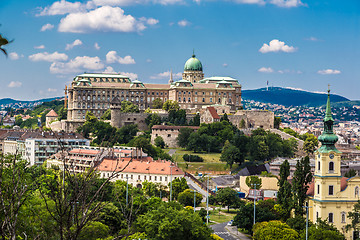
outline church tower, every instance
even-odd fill
[[[341,152],[335,148],[335,144],[339,138],[334,134],[333,127],[334,121],[331,114],[330,97],[330,90],[328,90],[328,94],[326,108],[326,112],[324,120],[324,129],[322,135],[318,139],[321,143],[321,147],[315,152],[315,156],[314,189],[314,195],[313,199],[314,203],[313,216],[314,221],[318,218],[326,219],[330,222],[334,222],[334,212],[329,212],[327,205],[338,201],[338,194],[342,191],[341,186],[341,182],[342,178],[341,173]]]

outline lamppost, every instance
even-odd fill
[[[208,186],[209,176],[207,176],[207,180],[206,193],[206,204],[207,214],[206,221],[208,226],[209,220],[209,213],[208,202],[209,204],[208,197],[209,193],[208,190]]]
[[[258,185],[261,185],[259,184],[253,184],[254,188],[254,214],[253,225],[255,225],[256,219],[255,221],[256,211],[256,197],[257,193],[256,195],[256,189]]]
[[[308,240],[308,224],[309,212],[309,208],[310,208],[312,207],[308,206],[308,202],[306,202],[305,206],[302,207],[306,209],[306,240]]]
[[[170,203],[172,200],[172,169],[173,165],[172,167],[172,161],[170,164],[170,174],[171,172],[170,181]]]
[[[194,194],[194,214],[196,212],[195,207],[196,209],[196,194],[197,192],[194,188],[193,192]]]
[[[126,183],[126,206],[128,206],[128,175],[126,175],[127,182]]]

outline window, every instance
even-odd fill
[[[317,194],[320,194],[320,185],[318,183],[317,188]]]
[[[333,195],[334,191],[334,189],[333,185],[329,185],[329,195]]]
[[[334,172],[334,162],[330,161],[332,162],[329,162],[329,171],[330,173]]]
[[[210,103],[212,103],[212,98],[210,98]]]
[[[341,212],[341,223],[346,223],[346,213],[345,212]]]
[[[355,197],[359,197],[359,188],[357,185],[355,188]]]
[[[160,175],[159,179],[160,177],[160,181],[162,181],[162,177]]]
[[[318,162],[318,171],[320,171],[320,164],[321,164],[319,160]]]
[[[328,221],[329,223],[333,223],[333,213],[329,213],[328,217]]]
[[[316,222],[319,217],[319,214],[320,213],[316,212]]]
[[[168,134],[167,137],[171,137],[171,134]]]
[[[154,176],[154,180],[157,181],[157,176]]]
[[[202,102],[205,102],[205,98],[202,98]]]

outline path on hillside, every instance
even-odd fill
[[[187,183],[191,189],[195,190],[203,196],[202,202],[206,202],[206,191],[204,190],[199,186],[191,179],[189,177],[185,176],[185,178],[187,182]]]
[[[168,153],[170,156],[173,156],[174,153],[175,155],[176,149],[170,149]]]

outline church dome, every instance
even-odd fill
[[[195,57],[195,54],[193,54],[192,57],[187,60],[184,67],[184,71],[202,71],[203,69],[202,70],[202,65],[200,61],[200,60]]]

